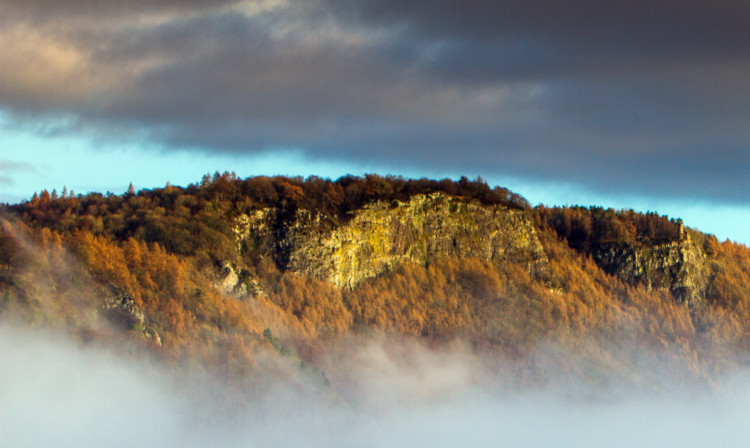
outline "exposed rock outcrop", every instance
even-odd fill
[[[687,234],[682,240],[660,244],[640,247],[622,243],[600,243],[592,246],[589,251],[594,260],[602,269],[628,283],[645,285],[649,289],[665,288],[669,290],[678,302],[686,302],[692,305],[697,303],[705,297],[710,272],[707,263],[706,256],[702,249],[692,241]]]
[[[123,293],[113,297],[105,299],[102,308],[104,313],[112,322],[129,329],[136,327],[142,327],[145,320],[145,313],[135,302],[133,298],[128,294]]]
[[[238,218],[234,227],[238,242],[245,250],[257,250],[272,257],[280,267],[326,280],[340,287],[353,287],[364,279],[378,275],[408,260],[423,265],[432,257],[445,256],[473,257],[499,264],[508,262],[523,263],[531,273],[540,273],[546,269],[547,259],[533,226],[523,211],[510,209],[500,205],[484,206],[477,201],[451,197],[439,192],[427,195],[415,195],[407,202],[374,202],[357,211],[346,224],[339,226],[317,212],[303,209],[295,210],[264,209]]]
[[[134,299],[128,293],[121,293],[113,297],[106,298],[102,304],[101,309],[104,315],[113,323],[126,330],[131,330],[140,334],[145,340],[150,342],[157,346],[162,346],[161,338],[157,330],[152,326],[147,324],[146,314],[143,309],[136,304]]]
[[[247,287],[234,268],[230,263],[226,263],[220,273],[220,277],[215,284],[216,288],[225,295],[230,296],[240,297],[245,295],[249,292]]]

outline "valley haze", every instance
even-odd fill
[[[361,346],[356,360],[343,360],[339,368],[358,380],[343,390],[321,390],[314,384],[291,387],[283,382],[273,383],[243,404],[232,403],[234,394],[215,378],[199,376],[185,380],[185,372],[98,348],[84,347],[62,335],[5,324],[0,329],[2,415],[0,441],[6,447],[36,446],[85,447],[105,446],[186,447],[210,446],[223,447],[339,447],[410,447],[427,443],[442,448],[467,443],[477,446],[599,447],[603,446],[682,447],[743,447],[749,434],[745,422],[750,411],[747,371],[738,371],[722,379],[721,385],[705,391],[673,386],[663,393],[610,389],[587,391],[587,385],[562,381],[554,386],[530,389],[498,387],[496,374],[482,369],[481,361],[457,350],[435,351],[417,345],[410,348],[417,360],[392,359],[382,341]],[[662,371],[660,381],[670,385],[673,373]]]

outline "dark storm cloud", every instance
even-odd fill
[[[591,52],[598,51],[607,56],[619,58],[627,56],[637,59],[647,59],[654,56],[683,57],[728,55],[743,56],[750,47],[750,36],[747,32],[747,24],[750,17],[750,5],[742,1],[724,1],[711,4],[695,0],[576,0],[561,2],[553,0],[503,1],[453,0],[404,2],[389,0],[328,0],[331,5],[345,17],[372,26],[399,29],[410,37],[452,40],[477,43],[494,41],[501,46],[523,43],[531,47],[563,50],[570,55],[590,56]]]
[[[747,2],[550,0],[401,2],[366,0],[267,1],[49,2],[3,2],[5,31],[0,34],[0,62],[15,69],[0,73],[0,107],[18,116],[64,116],[72,131],[93,130],[102,135],[140,135],[169,146],[251,153],[282,147],[302,148],[310,157],[379,164],[396,171],[414,168],[496,176],[504,174],[583,184],[600,190],[745,201],[750,186],[744,179],[750,168],[750,85],[750,6]]]

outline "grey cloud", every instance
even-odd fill
[[[24,162],[17,162],[8,160],[4,160],[0,159],[0,172],[31,172],[35,171],[32,165],[28,163]]]
[[[26,21],[37,24],[41,23],[58,22],[62,20],[70,20],[74,21],[87,20],[97,21],[106,18],[113,18],[125,16],[143,16],[158,13],[177,13],[182,14],[194,12],[208,11],[238,2],[241,0],[159,0],[155,1],[143,0],[103,0],[99,1],[79,0],[61,0],[57,1],[35,0],[8,0],[3,2],[3,9],[7,18]]]
[[[16,181],[12,178],[14,174],[25,172],[27,173],[35,171],[33,166],[24,162],[16,162],[9,160],[0,159],[0,185],[10,186],[15,185]]]
[[[414,36],[472,41],[512,40],[541,43],[556,48],[575,45],[571,52],[580,54],[595,48],[607,49],[620,55],[687,54],[732,54],[743,56],[750,44],[746,28],[750,14],[750,5],[740,1],[727,1],[716,4],[695,0],[630,0],[611,2],[592,0],[579,0],[564,2],[549,0],[533,0],[524,2],[475,0],[469,1],[447,0],[432,2],[423,1],[405,2],[390,0],[362,0],[354,1],[328,0],[339,11],[343,11],[345,16],[373,26],[402,28]]]
[[[16,183],[13,175],[20,173],[32,173],[36,171],[34,167],[31,164],[23,162],[18,162],[0,159],[0,186],[4,185],[7,186],[12,186]]]
[[[191,147],[197,150],[255,153],[281,147],[302,148],[309,157],[379,164],[401,170],[459,171],[487,176],[512,175],[580,183],[601,190],[746,201],[749,155],[750,80],[750,6],[744,2],[654,1],[599,2],[594,0],[510,2],[463,1],[419,2],[321,0],[308,2],[279,2],[251,14],[209,2],[162,2],[150,7],[137,2],[105,2],[87,9],[87,2],[65,1],[45,14],[40,2],[9,2],[16,23],[33,23],[18,11],[41,21],[35,32],[44,37],[48,57],[35,63],[50,70],[20,67],[28,73],[49,73],[30,83],[27,77],[0,76],[0,109],[44,122],[56,114],[67,119],[69,132],[95,132],[99,135],[139,135],[171,147]],[[113,26],[102,26],[95,20],[121,14],[127,17]],[[28,49],[41,45],[31,38]]]

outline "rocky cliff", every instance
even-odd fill
[[[509,262],[521,263],[534,275],[546,270],[547,259],[534,227],[524,212],[499,205],[483,205],[477,201],[437,193],[416,195],[405,201],[376,201],[358,210],[344,225],[335,225],[326,217],[315,211],[303,209],[289,210],[268,208],[241,215],[235,221],[234,230],[239,246],[244,250],[256,250],[273,258],[280,267],[328,281],[340,287],[353,287],[364,279],[376,276],[408,260],[421,265],[427,264],[431,258],[445,256],[472,257],[498,264]]]
[[[508,262],[521,263],[533,274],[541,274],[547,270],[547,258],[537,235],[537,231],[523,210],[510,209],[501,205],[483,205],[478,201],[437,193],[416,195],[405,201],[376,201],[356,211],[345,224],[340,225],[315,210],[302,209],[266,208],[238,216],[233,227],[240,251],[256,251],[273,259],[279,267],[328,281],[339,287],[352,288],[365,279],[374,277],[407,261],[426,266],[433,257],[455,256],[475,258],[501,265]],[[678,302],[696,303],[704,298],[709,278],[706,256],[701,248],[691,240],[688,234],[679,240],[654,244],[634,244],[620,241],[592,243],[584,250],[604,271],[631,285],[642,284],[648,289],[668,289]]]
[[[706,255],[687,233],[681,240],[651,245],[637,245],[622,243],[599,243],[591,246],[590,253],[595,262],[607,272],[630,284],[642,284],[648,289],[664,288],[669,290],[677,301],[693,305],[704,298],[709,278]]]

